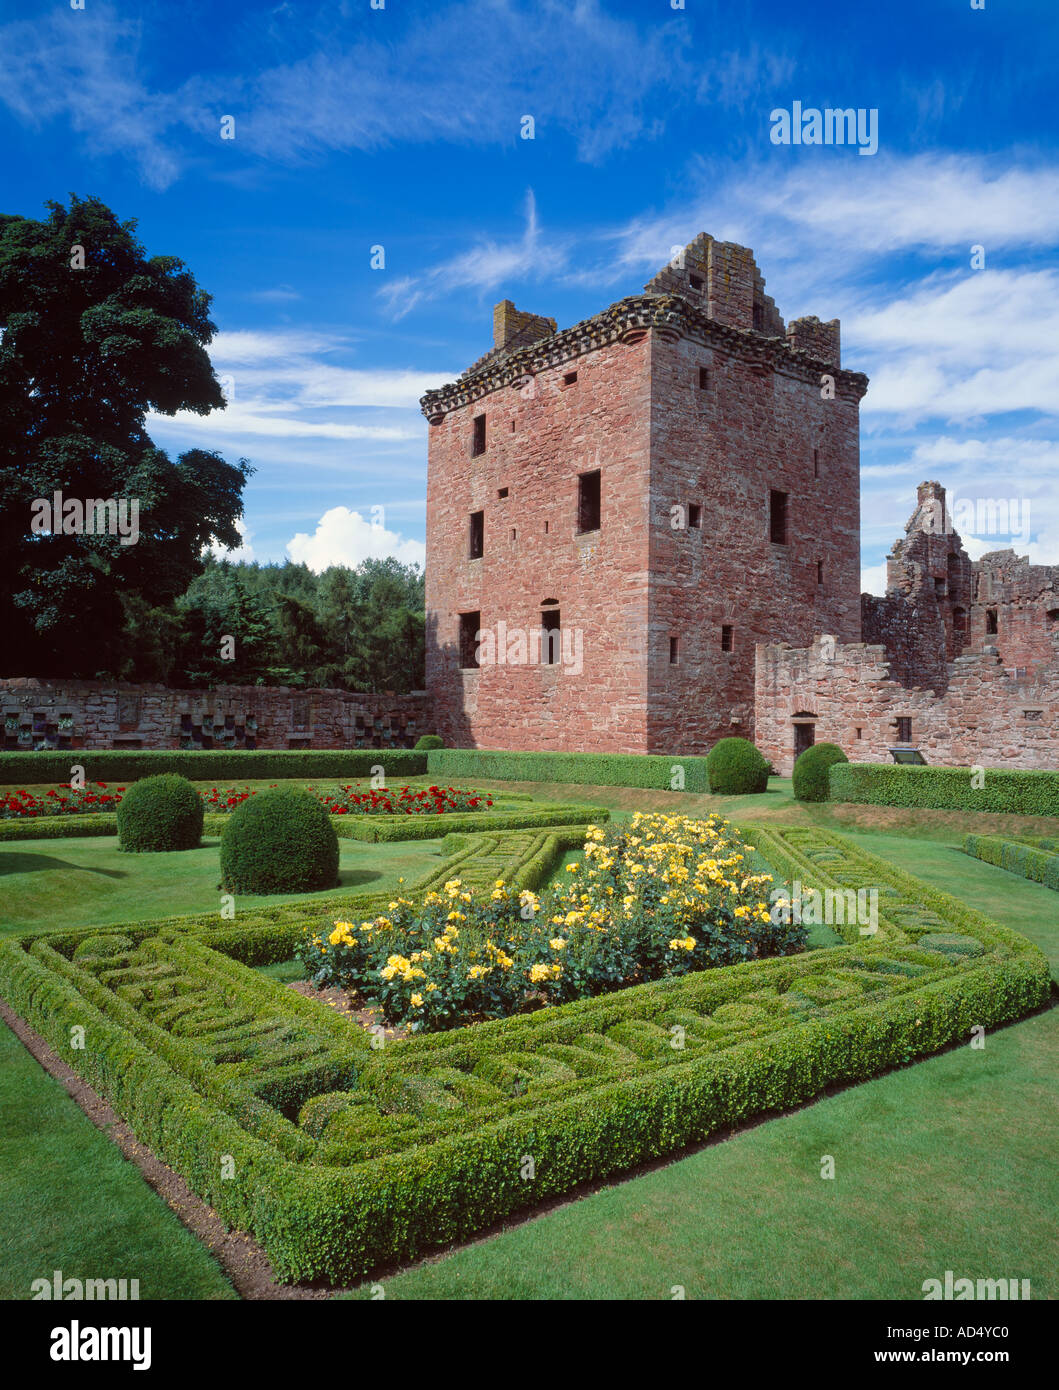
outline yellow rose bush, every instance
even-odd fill
[[[299,954],[309,978],[319,987],[338,985],[380,1004],[388,1021],[418,1030],[435,1030],[598,994],[654,979],[802,950],[806,933],[800,925],[773,921],[767,898],[773,876],[754,870],[752,853],[725,821],[713,816],[703,819],[639,813],[626,824],[589,828],[582,861],[572,864],[542,899],[529,891],[515,892],[499,879],[491,890],[472,892],[456,877],[418,902],[397,896],[385,915],[361,922],[336,922],[328,932],[310,932]]]

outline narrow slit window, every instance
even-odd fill
[[[896,721],[897,729],[897,740],[899,743],[910,744],[912,741],[912,721],[910,717],[898,717]]]
[[[469,515],[469,559],[475,559],[482,558],[484,551],[484,511],[480,510]]]
[[[824,568],[822,560],[818,560],[816,566],[817,573],[816,578],[817,585],[823,585],[824,581]]]
[[[601,523],[601,470],[596,470],[579,475],[578,506],[578,531],[582,533],[599,531]]]
[[[688,523],[690,529],[701,529],[702,525],[702,507],[700,504],[690,503],[688,509]]]
[[[788,493],[771,489],[770,494],[770,541],[775,544],[788,544]]]
[[[701,390],[708,390],[710,385],[709,369],[706,367],[700,367],[698,371],[698,385]]]
[[[486,415],[483,413],[473,417],[472,456],[478,456],[484,454],[486,450]]]
[[[734,636],[733,629],[733,625],[722,625],[721,632],[721,650],[724,652],[733,652],[733,640]]]
[[[559,664],[561,656],[561,623],[560,610],[555,608],[541,610],[541,631],[542,635],[541,652],[541,659],[543,665]]]
[[[478,652],[479,633],[481,625],[481,615],[480,611],[459,614],[459,664],[462,669],[475,669],[479,667]]]
[[[990,635],[996,635],[998,632],[998,617],[997,608],[986,609],[986,633]]]
[[[669,641],[669,660],[670,664],[678,664],[679,660],[679,640],[677,636],[670,636]]]
[[[814,477],[819,478],[820,474],[819,453],[819,449],[813,448],[813,463]]]

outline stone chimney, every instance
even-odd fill
[[[506,299],[494,306],[493,319],[494,351],[510,352],[556,334],[557,320],[517,310],[512,301]]]

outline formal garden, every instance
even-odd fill
[[[785,780],[744,740],[728,739],[703,758],[511,753],[426,747],[408,752],[79,752],[0,753],[0,995],[8,1021],[91,1110],[101,1096],[167,1180],[146,1179],[5,1028],[5,1203],[20,1216],[1,1278],[5,1297],[26,1297],[39,1271],[100,1264],[93,1251],[141,1280],[141,1298],[224,1298],[325,1290],[345,1297],[486,1298],[688,1297],[922,1298],[922,1282],[947,1269],[1018,1271],[1038,1297],[1056,1296],[1048,1252],[1055,1197],[1042,1118],[1053,1099],[1059,1036],[1050,1006],[1059,956],[1059,774],[852,764],[830,744],[808,750]],[[258,1254],[256,1284],[186,1214],[196,1203]]]

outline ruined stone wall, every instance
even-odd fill
[[[812,718],[816,742],[834,742],[855,762],[889,762],[889,749],[900,742],[898,719],[910,720],[908,745],[920,748],[929,763],[950,766],[976,765],[1019,768],[1059,768],[1059,649],[1054,662],[1027,678],[1013,679],[993,651],[963,655],[950,665],[943,697],[926,688],[908,688],[892,678],[886,652],[880,645],[834,643],[827,635],[816,638],[810,648],[795,649],[782,645],[760,645],[757,651],[756,688],[756,744],[779,772],[789,775],[794,761],[795,719]]]
[[[570,338],[557,345],[554,362],[494,386],[487,379],[465,403],[436,416],[429,430],[426,579],[428,687],[435,699],[437,730],[452,746],[633,752],[646,750],[646,679],[642,656],[647,624],[647,516],[649,485],[650,335],[643,331],[636,341],[613,340],[594,347]],[[580,633],[583,665],[524,661],[460,669],[459,660],[460,613],[480,612],[482,628],[498,635],[540,633],[544,601],[555,600],[568,641]],[[600,530],[578,534],[578,476],[599,469],[601,474]],[[483,556],[469,559],[469,517],[484,512]],[[473,418],[486,414],[486,452],[472,456]]]
[[[4,718],[4,749],[29,751],[37,747],[178,749],[183,748],[408,748],[424,733],[434,732],[431,700],[425,692],[375,695],[327,689],[294,690],[286,687],[220,686],[208,691],[171,689],[155,684],[109,685],[88,681],[44,682],[31,679],[0,680],[0,702]]]
[[[652,356],[652,464],[650,654],[648,669],[648,728],[650,749],[704,753],[722,736],[754,737],[754,651],[758,642],[808,643],[816,631],[829,631],[850,642],[860,638],[859,561],[859,388],[843,387],[834,401],[820,398],[819,371],[761,360],[743,343],[712,345],[691,336],[657,343]],[[787,543],[770,541],[770,492],[787,493]],[[700,507],[699,525],[672,526],[672,508]],[[707,387],[699,387],[699,367],[707,367]],[[677,641],[677,663],[670,662],[670,639]]]
[[[1059,566],[1030,565],[1028,558],[1007,550],[987,554],[974,564],[972,605],[970,616],[970,642],[972,646],[991,645],[996,648],[1004,667],[1010,671],[1032,673],[1055,659],[1059,634]],[[990,613],[996,615],[996,631],[990,632]]]

